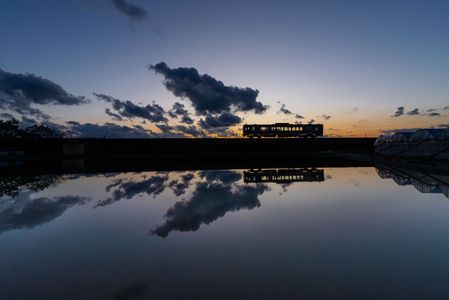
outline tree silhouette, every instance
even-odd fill
[[[64,137],[62,133],[56,130],[42,124],[38,125],[34,125],[23,128],[19,127],[19,121],[15,119],[11,119],[6,121],[0,120],[0,138],[6,139],[7,138],[59,138]]]

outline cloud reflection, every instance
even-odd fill
[[[2,199],[0,203],[0,234],[7,231],[18,229],[29,229],[49,222],[62,215],[67,209],[76,205],[81,205],[89,201],[90,198],[78,196],[67,196],[47,198],[48,197],[43,197],[32,199],[30,192],[20,194],[17,198],[11,199]]]
[[[165,238],[173,231],[197,231],[202,224],[209,224],[224,216],[228,212],[245,209],[249,210],[260,206],[258,196],[268,190],[268,186],[259,184],[255,186],[241,185],[230,185],[229,182],[215,181],[217,182],[204,182],[198,183],[192,197],[187,201],[178,202],[166,212],[166,222],[162,225],[155,228],[151,233]]]

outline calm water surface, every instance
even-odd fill
[[[302,170],[264,170],[260,171],[232,170],[100,174],[48,176],[26,176],[1,179],[0,219],[0,299],[449,299],[449,220],[448,177],[436,175],[428,176],[413,171],[369,168],[326,168]]]

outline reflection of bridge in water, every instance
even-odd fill
[[[324,172],[322,169],[310,168],[290,168],[286,169],[263,169],[244,171],[244,183],[278,183],[280,184],[296,182],[319,182],[324,181]]]
[[[383,179],[391,179],[397,184],[403,186],[409,185],[413,185],[419,192],[424,193],[439,193],[443,194],[449,199],[449,174],[431,174],[431,173],[414,170],[409,169],[399,168],[388,166],[377,166],[376,169],[379,176]]]

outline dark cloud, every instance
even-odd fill
[[[24,193],[8,201],[0,202],[0,233],[2,233],[10,230],[23,229],[28,229],[47,223],[56,218],[62,215],[64,211],[73,206],[86,203],[89,199],[85,197],[75,196],[68,196],[49,198],[43,197],[31,199],[30,193]]]
[[[95,207],[109,205],[115,202],[119,201],[123,199],[130,199],[141,193],[146,193],[147,195],[155,197],[157,195],[163,192],[166,186],[165,183],[168,179],[168,173],[164,173],[162,174],[157,174],[141,181],[129,180],[119,180],[110,185],[105,188],[108,192],[113,189],[112,196],[104,200],[99,201]]]
[[[181,125],[177,125],[172,128],[175,130],[181,132],[181,133],[190,135],[194,137],[201,137],[206,135],[195,126],[187,126]]]
[[[242,88],[224,85],[223,82],[219,81],[207,74],[200,75],[198,71],[194,68],[169,68],[166,63],[162,62],[148,68],[164,76],[164,84],[168,90],[172,92],[175,96],[189,99],[198,115],[220,114],[224,111],[253,111],[256,113],[263,113],[269,107],[256,100],[259,92],[260,91],[249,88]]]
[[[0,101],[2,109],[14,111],[22,115],[32,115],[44,119],[49,119],[50,117],[37,108],[33,108],[32,105],[79,105],[88,103],[90,101],[83,97],[79,97],[69,94],[59,85],[47,79],[29,73],[19,74],[10,73],[0,69]]]
[[[226,170],[204,170],[206,171],[201,171],[199,175],[200,175],[201,178],[205,178],[207,182],[211,183],[215,181],[217,181],[223,184],[228,185],[229,185],[238,181],[242,179],[242,174],[239,172],[232,171]]]
[[[185,138],[189,136],[198,137],[204,137],[206,136],[204,132],[198,129],[196,126],[192,125],[188,126],[182,125],[176,125],[172,126],[165,123],[161,123],[163,124],[156,124],[156,127],[160,129],[162,131],[161,135],[164,137],[173,138]]]
[[[409,115],[419,115],[420,113],[418,108],[416,108],[412,110],[407,112],[406,114]]]
[[[151,233],[162,237],[167,237],[171,231],[197,231],[202,224],[209,224],[222,217],[228,212],[237,211],[244,209],[252,209],[260,206],[258,196],[265,192],[269,188],[265,185],[247,186],[238,186],[225,185],[219,182],[203,182],[198,183],[192,197],[189,201],[178,202],[166,212],[166,222],[162,225],[155,228]]]
[[[175,129],[174,128],[174,127],[164,123],[160,124],[156,124],[156,127],[160,129],[163,132],[169,132]]]
[[[434,112],[438,110],[439,109],[433,108],[429,108],[431,109],[427,109],[427,112]]]
[[[315,119],[310,119],[308,122],[308,124],[314,124],[316,122]]]
[[[278,112],[278,113],[282,113],[286,115],[291,115],[293,114],[290,110],[286,108],[286,105],[278,101],[278,102],[281,106],[279,111]]]
[[[449,106],[446,106],[442,109],[445,110],[449,110]]]
[[[437,117],[441,116],[441,114],[436,112],[432,112],[427,115],[430,117]]]
[[[230,112],[225,111],[220,114],[221,115],[216,116],[212,115],[208,115],[205,119],[201,119],[199,123],[202,128],[205,129],[213,128],[218,127],[228,127],[239,124],[243,121],[242,120],[239,116],[235,115]]]
[[[186,109],[184,105],[178,102],[175,102],[172,108],[168,113],[171,118],[176,118],[180,117],[181,118],[181,122],[188,124],[193,124],[193,120],[190,116],[190,114],[188,110]]]
[[[130,20],[135,21],[140,21],[146,19],[148,15],[147,11],[143,8],[139,6],[132,4],[131,4],[124,0],[110,0],[115,8],[117,9],[117,11],[126,16],[130,18]]]
[[[397,132],[414,132],[423,128],[414,127],[416,128],[410,127],[412,128],[403,128],[393,129],[385,130],[381,130],[381,133],[385,135],[391,135]]]
[[[332,119],[331,118],[331,116],[329,115],[324,114],[320,116],[322,118],[326,120]]]
[[[191,173],[185,175],[181,176],[180,180],[174,180],[170,182],[168,186],[172,189],[173,193],[178,197],[184,194],[189,187],[191,181],[194,177],[195,176]]]
[[[205,130],[210,134],[215,135],[219,137],[239,137],[240,135],[232,131],[225,127],[219,127],[211,128],[213,127],[206,129]],[[200,126],[202,125],[200,119]]]
[[[131,127],[118,125],[113,123],[106,123],[102,125],[89,123],[81,124],[77,122],[73,121],[69,121],[66,130],[69,135],[81,137],[99,137],[122,138],[147,138],[155,136],[151,131],[147,131],[142,127],[138,125]]]
[[[278,113],[282,113],[286,115],[295,115],[293,116],[297,119],[304,119],[304,117],[303,116],[298,114],[294,114],[293,112],[286,108],[286,105],[282,103],[279,100],[278,102],[281,106],[279,111],[278,112]]]
[[[165,115],[165,110],[159,105],[155,103],[144,106],[139,106],[128,100],[123,101],[108,95],[94,93],[98,100],[107,102],[112,104],[112,107],[117,113],[120,117],[129,118],[129,119],[136,118],[140,118],[148,120],[151,122],[166,122],[168,121]]]
[[[353,110],[355,112],[357,112],[359,109],[359,107],[354,107]]]
[[[122,117],[119,115],[113,112],[108,108],[106,108],[105,111],[106,114],[112,117],[113,120],[122,121]]]
[[[8,120],[10,119],[14,119],[14,116],[12,114],[3,112],[4,113],[0,113],[0,118]]]
[[[400,106],[402,107],[398,107],[396,111],[391,117],[398,117],[403,115],[404,113],[404,107]]]

